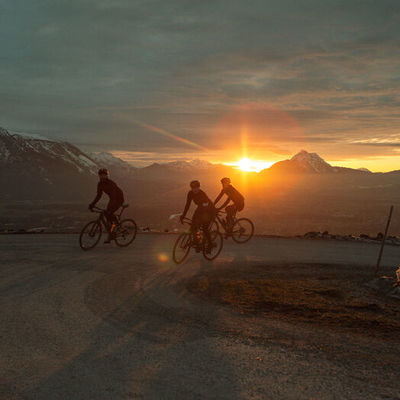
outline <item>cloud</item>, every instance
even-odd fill
[[[252,112],[247,144],[253,152],[277,148],[289,152],[308,143],[323,152],[365,154],[365,144],[375,138],[384,138],[399,131],[400,81],[398,73],[400,61],[400,4],[396,1],[367,2],[353,1],[253,1],[251,7],[237,0],[205,1],[106,1],[20,1],[2,0],[0,4],[0,125],[16,130],[24,130],[116,150],[132,149],[161,153],[176,146],[174,154],[190,152],[190,146],[146,129],[144,125],[151,125],[216,152],[239,143],[241,135],[237,119],[230,117],[243,105],[265,108],[263,116],[257,111]],[[375,143],[368,146],[376,148],[383,145]],[[133,121],[143,121],[142,127]],[[219,129],[224,121],[226,129]]]

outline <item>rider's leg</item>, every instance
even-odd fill
[[[201,214],[198,208],[196,210],[193,215],[192,218],[191,230],[193,243],[197,246],[199,244],[198,241],[198,232],[200,228],[201,224]]]
[[[118,221],[117,218],[114,213],[118,210],[121,206],[120,202],[110,202],[107,207],[105,214],[107,221],[108,225],[107,230],[108,228],[108,239],[104,242],[106,243],[110,243],[110,242],[113,238],[113,230]]]
[[[211,252],[212,246],[212,241],[209,228],[209,223],[206,223],[202,224],[203,233],[205,238],[206,244],[206,252],[209,253]]]
[[[234,220],[234,219],[236,212],[236,206],[234,205],[230,205],[225,208],[227,215],[227,224],[229,229],[232,228]]]
[[[208,210],[203,213],[202,218],[202,226],[203,232],[206,242],[206,252],[209,253],[211,252],[212,246],[213,245],[211,237],[210,228],[211,223],[214,219],[215,215],[215,211],[213,210]]]

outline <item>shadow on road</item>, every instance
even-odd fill
[[[167,271],[153,275],[148,279],[141,278],[134,269],[108,274],[88,286],[85,296],[85,303],[101,321],[93,332],[91,341],[81,353],[68,362],[25,395],[26,399],[49,398],[99,399],[106,398],[145,398],[182,399],[211,397],[221,399],[239,399],[241,392],[235,370],[228,358],[217,346],[212,335],[208,337],[207,324],[193,320],[189,310],[181,312],[179,302],[186,303],[185,290],[179,283],[181,278],[197,272],[191,265],[199,265],[195,262],[181,267],[170,266]],[[211,307],[200,311],[207,314],[207,321],[214,320],[218,326],[219,317]],[[200,263],[200,269],[210,268],[209,264]]]

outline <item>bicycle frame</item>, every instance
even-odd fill
[[[190,233],[190,247],[193,247],[195,243],[194,236],[195,234],[200,232],[202,241],[203,241],[203,232],[202,228],[200,228],[196,231],[192,231],[190,228],[190,231],[186,233]],[[183,219],[183,223],[187,224],[191,229],[192,221],[192,219],[186,217]]]
[[[227,230],[227,221],[222,219],[221,214],[227,214],[226,211],[224,211],[218,210],[215,217],[215,221],[217,221],[223,228],[226,233]],[[235,216],[233,222],[235,222],[236,218]]]
[[[92,210],[92,212],[100,214],[99,215],[98,220],[101,224],[102,223],[106,230],[109,230],[107,218],[105,216],[106,210],[98,207],[93,207]],[[121,206],[121,212],[120,210],[119,214],[115,214],[118,224],[120,223],[123,212],[124,211],[126,207]]]

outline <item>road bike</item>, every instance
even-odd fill
[[[173,248],[173,259],[175,263],[180,264],[187,258],[191,248],[194,248],[198,252],[202,251],[204,258],[210,261],[215,259],[220,253],[223,247],[223,236],[218,232],[213,235],[211,244],[209,244],[201,227],[197,232],[191,232],[190,227],[193,221],[188,218],[184,218],[183,222],[189,225],[189,229],[178,236],[178,237]]]
[[[241,218],[237,219],[234,217],[233,223],[230,228],[229,224],[226,219],[226,211],[218,210],[216,214],[215,218],[210,228],[211,233],[212,237],[217,233],[224,232],[225,239],[228,239],[230,237],[237,243],[241,244],[245,243],[251,239],[254,234],[254,224],[250,219],[246,218]]]
[[[98,213],[99,215],[97,219],[86,224],[80,233],[79,242],[80,246],[84,251],[92,249],[98,244],[101,238],[104,226],[104,232],[108,233],[109,227],[105,214],[106,210],[97,207],[93,207],[92,212]],[[129,205],[125,203],[121,208],[120,214],[116,214],[117,222],[113,230],[111,240],[114,240],[118,247],[125,247],[131,244],[135,239],[137,232],[137,225],[133,219],[121,219],[123,212]]]

